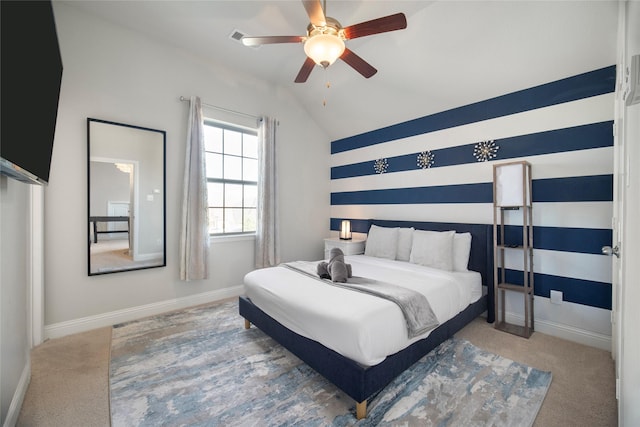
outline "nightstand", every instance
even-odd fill
[[[362,239],[354,238],[350,240],[342,240],[338,238],[324,238],[324,258],[328,259],[330,254],[330,250],[335,247],[340,248],[345,255],[351,255],[364,254],[365,248],[366,239]]]

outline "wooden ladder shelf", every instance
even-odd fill
[[[532,208],[531,193],[532,189],[531,174],[531,165],[525,161],[496,164],[493,171],[494,217],[493,231],[494,237],[494,277],[495,299],[495,328],[507,332],[527,338],[534,332],[534,305],[533,241]],[[517,292],[523,294],[524,306],[524,320],[522,325],[510,323],[506,321],[507,292]],[[523,265],[522,272],[507,269],[507,261],[517,260],[518,252],[522,255]],[[521,233],[514,232],[520,225],[518,220],[521,216]],[[514,225],[505,224],[513,221]]]

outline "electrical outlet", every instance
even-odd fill
[[[563,293],[564,292],[560,291],[551,290],[550,293],[550,300],[552,304],[561,304],[563,300]]]

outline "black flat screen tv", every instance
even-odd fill
[[[52,5],[51,1],[14,1],[0,0],[1,83],[0,130],[0,173],[25,182],[44,184],[49,183],[49,178],[62,74],[63,69]]]

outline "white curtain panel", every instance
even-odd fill
[[[206,171],[205,167],[203,119],[201,101],[199,97],[191,96],[190,103],[185,162],[182,219],[180,234],[180,278],[184,281],[198,280],[208,278],[208,215]]]
[[[257,210],[257,225],[255,255],[255,267],[260,268],[273,266],[280,263],[278,220],[276,170],[276,134],[277,120],[267,117],[262,117],[258,132],[259,158],[258,197]]]

